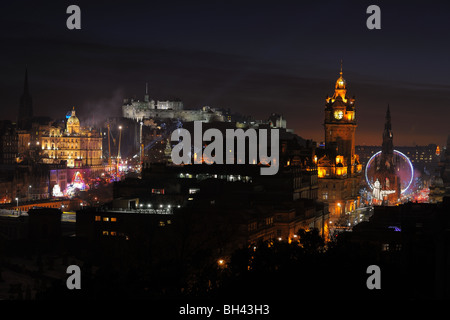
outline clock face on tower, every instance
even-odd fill
[[[343,111],[339,110],[338,110],[334,112],[334,116],[336,120],[337,119],[339,120],[343,118]]]

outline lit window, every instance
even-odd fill
[[[107,217],[103,217],[103,221],[109,221],[109,218]]]
[[[111,221],[110,219],[111,222],[116,222],[117,220],[117,218],[115,217],[111,217]]]
[[[110,233],[107,231],[103,231],[103,235],[108,235]]]
[[[95,216],[95,221],[101,221],[101,217],[99,216]]]
[[[114,231],[111,231],[110,235],[112,236],[116,236],[118,234]]]

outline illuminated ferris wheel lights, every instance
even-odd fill
[[[411,172],[409,181],[406,188],[405,188],[401,190],[401,194],[402,194],[407,191],[411,184],[413,180],[414,174],[414,170],[413,166],[411,162],[407,156],[401,152],[397,150],[394,150],[394,153],[396,153],[405,160],[408,164]],[[372,156],[367,163],[366,167],[365,174],[366,181],[371,189],[373,189],[373,185],[369,181],[367,173],[370,166],[374,158],[382,152],[383,151],[379,151],[373,155]],[[399,168],[397,168],[397,171],[399,171]]]

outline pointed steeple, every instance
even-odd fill
[[[18,113],[18,127],[21,129],[26,129],[30,127],[33,116],[32,98],[29,91],[28,76],[28,69],[26,66],[24,84],[24,89],[23,93],[20,98],[20,103]]]
[[[392,162],[393,152],[393,136],[391,122],[390,108],[388,104],[386,114],[385,123],[385,127],[383,133],[382,151],[384,159],[388,159],[387,162]]]
[[[390,108],[389,103],[388,105],[385,118],[386,122],[385,120],[385,130],[391,130],[391,121]]]
[[[28,78],[28,73],[27,66],[25,72],[24,88],[24,93],[29,93]]]

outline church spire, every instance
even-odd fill
[[[24,88],[24,93],[29,93],[28,78],[28,73],[27,66],[25,72]]]
[[[28,69],[27,66],[25,71],[24,86],[24,90],[20,98],[20,103],[18,113],[18,127],[21,129],[28,129],[31,125],[31,123],[33,116],[32,98],[29,91],[28,78]]]
[[[391,128],[391,121],[390,108],[389,103],[388,105],[385,118],[386,122],[385,123],[385,130],[389,130],[390,132]]]
[[[385,122],[385,127],[383,133],[382,151],[383,155],[382,156],[384,160],[382,161],[384,162],[389,161],[387,162],[392,163],[393,159],[393,136],[391,122],[390,109],[389,105],[388,105],[386,113]]]

